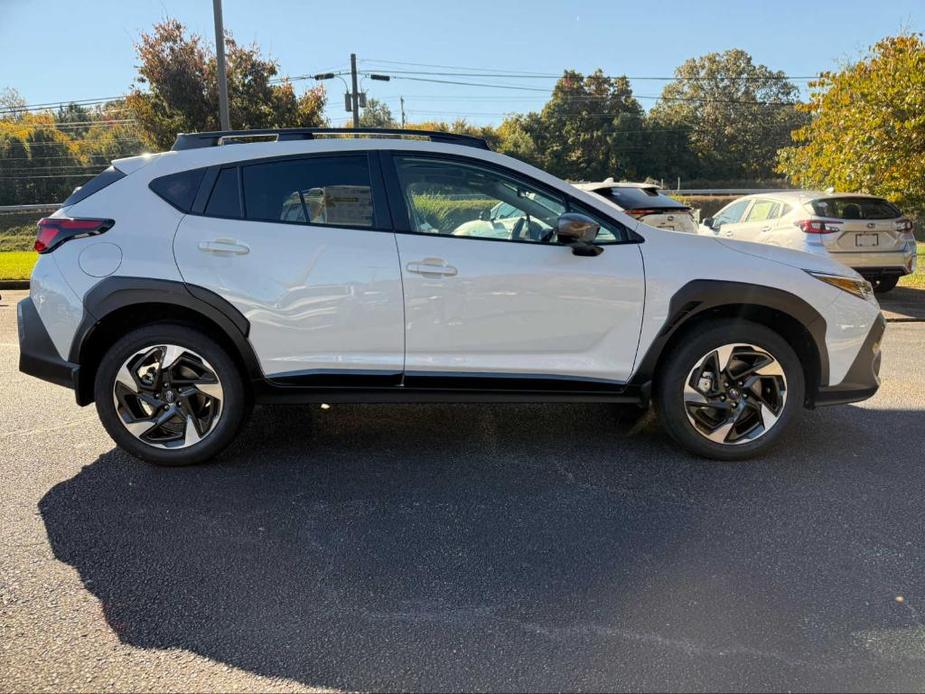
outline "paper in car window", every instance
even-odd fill
[[[373,212],[370,186],[335,185],[322,188],[313,188],[303,193],[306,205],[309,211],[310,223],[322,223],[352,226],[373,226]]]

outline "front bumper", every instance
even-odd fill
[[[878,390],[880,383],[879,375],[881,360],[880,344],[887,323],[881,313],[875,321],[862,346],[841,383],[833,386],[823,386],[819,388],[813,401],[813,406],[823,406],[858,402],[872,397]]]
[[[19,370],[24,373],[55,384],[75,389],[78,382],[80,366],[61,359],[40,317],[30,296],[18,302],[17,315],[20,350]]]

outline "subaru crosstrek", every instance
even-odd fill
[[[39,224],[30,296],[18,305],[21,371],[75,390],[78,405],[94,403],[103,424],[116,443],[139,458],[175,466],[210,459],[234,439],[253,403],[523,402],[527,401],[653,403],[665,430],[689,452],[718,460],[742,459],[764,451],[779,439],[800,408],[863,400],[877,391],[883,320],[868,281],[827,257],[751,243],[669,231],[647,226],[596,196],[517,160],[489,151],[482,140],[436,132],[352,131],[296,130],[181,134],[172,151],[117,160]],[[505,206],[504,224],[472,224],[489,218],[499,205]]]

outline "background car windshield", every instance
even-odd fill
[[[809,203],[816,215],[830,218],[845,219],[890,219],[902,216],[900,210],[884,199],[860,197],[847,197],[820,198]]]
[[[604,188],[594,191],[597,193],[612,200],[623,209],[628,210],[650,208],[648,207],[687,209],[686,205],[665,195],[660,193],[654,188]]]

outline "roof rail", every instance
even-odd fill
[[[283,128],[275,129],[261,129],[218,131],[195,133],[180,133],[172,147],[173,151],[210,147],[243,142],[259,138],[269,138],[274,141],[309,140],[331,135],[352,135],[427,138],[434,142],[469,146],[488,150],[489,146],[483,138],[467,135],[436,131],[389,128]]]

